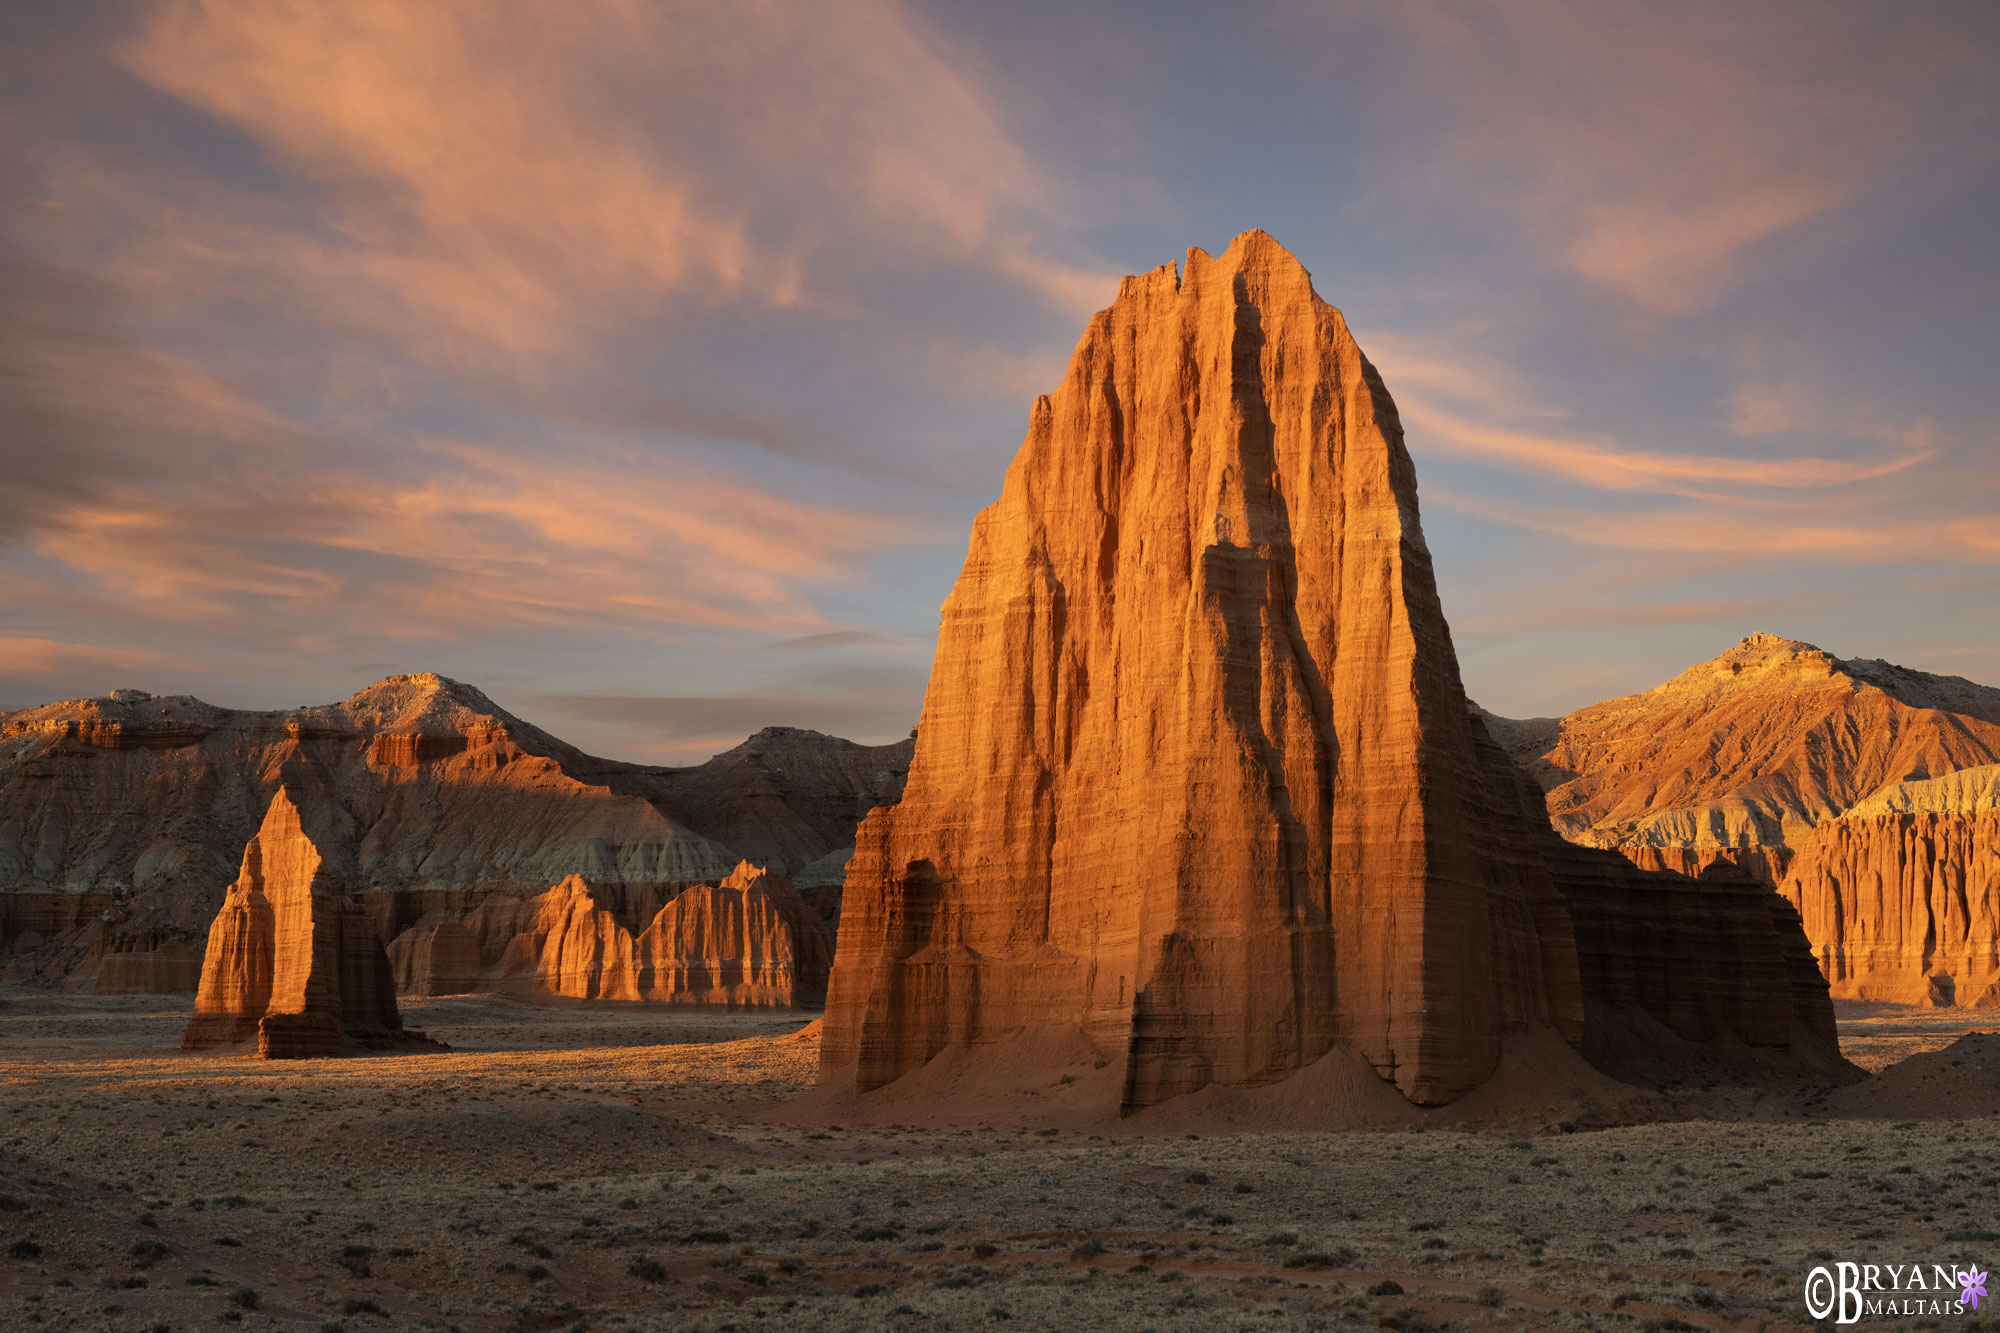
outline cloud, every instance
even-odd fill
[[[842,306],[853,253],[970,263],[1072,311],[1102,298],[1106,280],[1087,266],[1055,260],[1037,235],[1063,207],[1050,180],[1009,135],[993,97],[936,34],[892,0],[838,6],[573,4],[357,1],[330,6],[295,0],[171,2],[123,49],[128,68],[157,87],[233,125],[318,191],[320,215],[225,246],[204,245],[209,219],[189,219],[179,267],[250,266],[308,286],[330,310],[394,333],[424,356],[539,358],[668,303]]]
[[[1768,459],[1622,449],[1609,444],[1483,425],[1416,399],[1405,400],[1399,409],[1406,426],[1416,427],[1418,452],[1469,459],[1522,472],[1541,474],[1606,491],[1648,491],[1711,499],[1730,498],[1717,487],[1811,489],[1836,487],[1885,478],[1935,458],[1935,450],[1917,446],[1885,459],[1839,460],[1811,457]]]
[[[1514,638],[1523,634],[1565,630],[1609,630],[1753,620],[1798,608],[1797,598],[1759,597],[1726,597],[1719,598],[1642,603],[1562,603],[1551,605],[1525,605],[1502,612],[1460,616],[1453,623],[1454,639],[1462,641],[1484,638]]]
[[[528,460],[458,442],[424,446],[418,476],[378,479],[354,470],[324,469],[301,489],[295,477],[244,460],[244,471],[225,478],[177,478],[170,497],[155,487],[73,505],[41,521],[31,539],[37,554],[114,588],[129,604],[169,606],[184,618],[304,614],[360,625],[392,638],[452,636],[505,624],[576,627],[694,625],[768,630],[825,625],[800,585],[850,578],[853,557],[907,539],[909,525],[896,518],[789,501],[758,490],[631,459]]]
[[[1965,9],[1888,12],[1866,5],[1820,5],[1807,17],[1792,7],[1703,3],[1662,6],[1627,0],[1582,5],[1552,0],[1469,7],[1442,0],[1413,0],[1394,6],[1294,6],[1292,23],[1342,52],[1367,55],[1382,122],[1397,128],[1385,141],[1388,193],[1522,236],[1552,263],[1653,314],[1680,314],[1708,306],[1803,227],[1863,205],[1905,209],[1979,162],[1992,163],[1996,102],[1989,68],[1976,52],[1993,34],[1968,32]]]
[[[31,680],[60,680],[87,671],[116,670],[126,672],[144,672],[192,670],[209,664],[177,654],[153,651],[127,644],[93,644],[38,637],[0,635],[0,680],[16,682]]]

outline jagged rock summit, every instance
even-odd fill
[[[314,818],[315,837],[288,789],[280,787],[257,834],[245,848],[241,870],[211,928],[193,1015],[182,1045],[193,1050],[257,1037],[260,1057],[289,1058],[333,1055],[352,1045],[423,1040],[403,1030],[388,959],[368,919],[344,888],[340,835],[324,817]]]
[[[1580,949],[1563,888],[1541,856],[1547,822],[1524,812],[1520,780],[1468,710],[1418,518],[1416,480],[1393,402],[1337,310],[1320,300],[1296,258],[1256,230],[1227,249],[1123,280],[1115,304],[1092,319],[1055,394],[1039,399],[999,500],[976,519],[963,571],[946,604],[916,749],[901,802],[868,815],[849,864],[822,1047],[822,1081],[867,1093],[957,1051],[976,1062],[1075,1036],[1117,1069],[1119,1107],[1130,1112],[1209,1085],[1272,1085],[1346,1047],[1418,1104],[1448,1103],[1492,1076],[1509,1041],[1549,1030],[1588,1050],[1597,1016],[1639,1005],[1700,1039],[1730,1028],[1749,1045],[1832,1043],[1825,993],[1798,995],[1790,958],[1717,966],[1691,984],[1662,964],[1611,996],[1603,963],[1632,964],[1630,935],[1675,931],[1643,894]],[[1797,922],[1775,896],[1714,888],[1770,944]]]

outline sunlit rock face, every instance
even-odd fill
[[[628,931],[594,886],[575,875],[532,899],[491,898],[463,919],[424,919],[397,937],[388,947],[400,994],[436,995],[495,989],[524,996],[584,1000],[712,1004],[728,1006],[817,1006],[824,1001],[833,948],[822,919],[788,881],[744,861],[717,885],[692,885],[659,909],[643,931]]]
[[[1513,754],[1547,788],[1551,819],[1573,841],[1618,850],[1642,866],[1695,873],[1718,861],[1730,861],[1775,886],[1818,825],[1842,815],[1886,786],[2000,762],[2000,690],[1867,659],[1844,660],[1808,643],[1759,633],[1645,693],[1597,703],[1559,718],[1517,723],[1493,718],[1496,731],[1508,732]]]
[[[1801,846],[1779,891],[1799,908],[1818,960],[1837,997],[1923,1004],[1992,1007],[2000,1004],[2000,763],[1889,786],[1814,829]]]
[[[280,787],[257,834],[245,848],[242,868],[210,930],[195,1007],[182,1044],[189,1050],[256,1037],[262,1057],[285,1058],[338,1054],[345,1042],[391,1037],[403,1031],[388,959],[364,912],[345,891],[337,842],[341,832],[322,815],[313,819],[318,837],[309,832],[289,789]]]
[[[1070,1023],[1128,1059],[1127,1103],[1140,1106],[1205,1084],[1274,1081],[1348,1042],[1415,1101],[1447,1101],[1493,1071],[1505,1031],[1533,1021],[1576,1037],[1582,1022],[1574,950],[1560,896],[1527,845],[1512,791],[1487,791],[1418,519],[1415,478],[1392,401],[1337,311],[1316,297],[1305,269],[1266,234],[1248,232],[1225,252],[1124,280],[1116,304],[1093,319],[1056,394],[1039,400],[999,501],[979,516],[944,622],[904,799],[863,822],[848,873],[824,1049],[825,1069],[871,1088],[923,1064],[947,1044],[977,1043],[1026,1024]]]
[[[822,1049],[822,1080],[866,1092],[914,1071],[951,1047],[979,1050],[1026,1031],[1079,1031],[1123,1071],[1123,1109],[1138,1109],[1210,1084],[1275,1083],[1345,1045],[1416,1103],[1446,1103],[1490,1077],[1510,1039],[1539,1026],[1589,1050],[1589,1023],[1658,1032],[1676,1011],[1690,1039],[1816,1045],[1837,1066],[1824,984],[1801,995],[1781,944],[1804,945],[1785,905],[1747,883],[1713,886],[1730,910],[1668,930],[1680,899],[1647,899],[1643,872],[1603,853],[1553,874],[1545,853],[1559,847],[1537,798],[1468,708],[1419,522],[1416,483],[1393,402],[1337,312],[1318,298],[1298,261],[1262,232],[1124,282],[1115,303],[1092,320],[1056,393],[1038,401],[999,500],[976,519],[964,568],[949,599],[904,798],[864,820],[848,870]],[[1701,974],[1677,978],[1648,948],[1698,949],[1736,921],[1756,933]],[[1585,973],[1568,895],[1606,887],[1630,898],[1624,913],[1590,912]],[[1648,982],[1605,992],[1636,959]]]

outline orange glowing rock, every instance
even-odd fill
[[[1826,992],[1799,997],[1784,953],[1712,978],[1728,1005],[1650,965],[1648,987],[1609,1002],[1602,988],[1674,927],[1672,898],[1646,899],[1641,872],[1608,854],[1552,874],[1540,804],[1468,709],[1419,522],[1415,477],[1393,401],[1337,311],[1320,300],[1296,258],[1255,230],[1227,250],[1124,280],[1115,303],[1092,319],[1055,394],[1039,400],[998,502],[980,514],[942,625],[915,754],[901,801],[868,815],[849,864],[822,1045],[822,1080],[867,1092],[946,1053],[1084,1040],[1121,1069],[1125,1111],[1214,1084],[1277,1083],[1344,1046],[1417,1103],[1449,1102],[1494,1074],[1508,1042],[1552,1030],[1574,1048],[1630,1008],[1703,1014],[1696,1039],[1731,1036],[1734,1015],[1778,1048],[1832,1046]],[[1744,884],[1704,890],[1731,905],[1711,926],[1682,922],[1677,941],[1693,948],[1736,921],[1757,928],[1746,947],[1783,945],[1783,903]],[[1592,916],[1581,952],[1567,894],[1596,878],[1630,900],[1616,921]]]
[[[193,1016],[183,1037],[184,1048],[195,1049],[257,1037],[260,1056],[282,1058],[338,1054],[346,1042],[404,1038],[389,961],[366,915],[347,894],[322,847],[332,841],[323,830],[319,841],[309,834],[289,788],[280,787],[257,834],[245,848],[242,868],[210,930]]]

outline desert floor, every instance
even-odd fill
[[[1885,1119],[1879,1098],[1868,1118],[1670,1123],[1571,1133],[1426,1132],[1144,1137],[1008,1129],[826,1128],[767,1119],[810,1083],[818,1049],[804,1015],[545,1008],[491,996],[406,1002],[406,1015],[452,1051],[282,1063],[174,1050],[188,1007],[179,997],[93,997],[10,985],[0,1000],[0,1328],[742,1329],[843,1328],[1255,1329],[1357,1327],[1768,1328],[1804,1326],[1801,1275],[1831,1258],[1981,1264],[1999,1252],[2000,1118]],[[1981,1017],[1849,1005],[1841,1017],[1852,1057],[1870,1068],[1947,1044]],[[2000,1063],[1961,1045],[1910,1077],[1922,1088]],[[1977,1319],[1947,1315],[1896,1326],[1979,1328]]]

